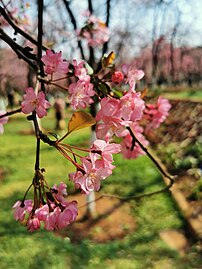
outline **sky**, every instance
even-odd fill
[[[153,21],[153,9],[149,8],[149,4],[143,7],[143,5],[137,5],[137,2],[144,2],[144,0],[111,0],[111,19],[110,24],[112,28],[112,34],[114,29],[122,31],[129,30],[133,38],[132,46],[134,50],[138,50],[137,48],[142,46],[147,43],[151,42]],[[181,11],[181,22],[179,32],[181,32],[180,40],[178,40],[178,44],[185,42],[190,46],[202,46],[202,0],[172,0]],[[53,0],[44,0],[51,14],[48,18],[47,24],[51,24],[56,16],[56,9],[60,9],[62,10],[60,14],[64,21],[68,18],[66,11],[61,1],[57,0],[57,6],[51,8],[50,4]],[[79,16],[78,25],[81,26],[85,19],[81,17],[82,12],[87,8],[87,0],[73,0],[71,4],[72,9],[75,15]],[[13,7],[21,2],[29,3],[30,7],[26,9],[26,11],[32,22],[36,22],[36,8],[35,1],[19,0],[12,0]],[[92,0],[95,12],[103,21],[105,17],[105,0]],[[165,33],[169,37],[168,32],[173,27],[175,10],[174,8],[173,10],[169,11],[165,17],[164,22]],[[70,21],[66,28],[70,31],[72,28]],[[152,1],[147,0],[150,4]],[[163,0],[167,2],[171,0]],[[157,29],[157,34],[159,30]],[[160,17],[159,21],[161,21]]]

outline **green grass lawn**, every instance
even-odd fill
[[[136,219],[137,228],[134,232],[123,239],[101,244],[96,244],[85,238],[81,243],[73,244],[68,239],[55,236],[54,233],[41,230],[31,234],[22,226],[13,219],[11,208],[15,201],[22,198],[25,191],[32,181],[34,169],[35,137],[30,134],[22,134],[23,130],[31,130],[30,122],[25,121],[25,116],[13,116],[5,128],[5,134],[0,137],[0,166],[3,170],[4,177],[1,183],[0,202],[1,206],[0,219],[0,269],[81,269],[101,268],[118,269],[197,269],[201,269],[200,254],[192,247],[184,257],[180,257],[177,252],[169,248],[159,237],[159,232],[168,229],[184,229],[184,223],[169,193],[166,193],[143,199],[137,202],[131,201],[131,214]],[[164,186],[161,176],[146,156],[133,160],[125,160],[118,154],[115,158],[116,169],[111,177],[102,182],[101,192],[123,195],[136,194],[155,190]],[[68,184],[68,191],[73,192],[73,186],[68,181],[68,173],[74,169],[56,150],[47,145],[42,145],[41,164],[46,170],[45,176],[50,185],[63,181]],[[77,145],[87,144],[91,131],[87,128],[76,132],[68,138],[68,142]],[[50,130],[54,127],[55,121],[52,112],[47,119],[42,121],[43,128]]]
[[[194,88],[183,87],[179,90],[178,88],[178,90],[174,88],[170,90],[166,90],[164,94],[163,92],[164,97],[171,99],[180,99],[184,100],[184,99],[192,101],[202,101],[202,90],[201,88],[197,88],[193,87]]]

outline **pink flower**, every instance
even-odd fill
[[[30,87],[26,89],[26,93],[23,96],[23,100],[21,105],[22,107],[22,112],[26,114],[28,114],[34,111],[35,111],[39,118],[41,118],[47,115],[47,113],[46,109],[50,107],[50,103],[45,99],[45,95],[43,92],[39,92],[36,96],[36,94],[33,88]]]
[[[31,232],[35,232],[34,231],[39,229],[40,227],[40,222],[38,218],[36,217],[32,217],[28,219],[27,224],[27,230]]]
[[[64,228],[70,224],[71,222],[75,221],[78,214],[77,203],[76,201],[72,201],[72,202],[68,204],[64,210],[59,214],[57,221],[57,228],[60,229]]]
[[[43,196],[43,205],[41,199],[41,198],[36,202],[37,197],[35,195],[35,199],[34,206],[32,200],[25,200],[24,202],[18,201],[13,205],[14,212],[14,216],[16,220],[23,221],[26,217],[26,225],[28,231],[32,232],[40,228],[41,222],[44,223],[44,228],[47,230],[52,230],[61,229],[69,225],[73,220],[74,222],[78,214],[77,205],[76,201],[69,202],[63,197],[67,195],[66,188],[67,187],[64,183],[60,183],[58,187],[55,184],[50,190],[51,193],[47,192],[44,198]]]
[[[30,213],[32,209],[33,205],[33,201],[31,200],[25,200],[24,202],[18,201],[13,205],[14,212],[14,216],[15,220],[23,221],[25,217],[26,212],[27,213]]]
[[[61,212],[61,209],[59,207],[55,207],[55,208],[52,213],[51,211],[47,216],[45,220],[45,229],[48,230],[55,230],[57,226],[57,224],[58,218]]]
[[[3,134],[4,131],[3,124],[6,124],[8,121],[8,117],[6,116],[7,117],[0,118],[0,134]],[[1,110],[0,113],[0,115],[4,115],[6,112]]]
[[[62,59],[62,54],[61,52],[57,53],[52,52],[51,50],[47,50],[46,53],[46,55],[42,56],[41,60],[45,65],[45,73],[50,74],[52,74],[56,72],[62,73],[66,73],[70,70],[68,68],[70,64]]]
[[[49,208],[47,204],[46,204],[41,207],[37,209],[36,208],[35,214],[37,218],[41,221],[45,221],[49,213]]]
[[[106,97],[102,99],[100,103],[101,107],[99,111],[96,116],[96,120],[102,122],[97,125],[97,127],[96,134],[99,139],[105,138],[105,140],[110,138],[114,133],[117,137],[121,137],[126,135],[127,131],[124,127],[130,124],[122,118],[120,106],[121,105],[121,101],[117,99]]]
[[[94,16],[92,15],[88,18],[87,25],[89,27],[85,27],[80,30],[77,31],[78,36],[82,37],[86,39],[89,46],[94,47],[100,46],[101,45],[108,41],[110,36],[110,32],[108,28],[105,23],[104,23]]]
[[[103,167],[109,167],[113,168],[115,167],[110,164],[113,162],[113,158],[112,154],[115,154],[120,152],[121,150],[121,146],[118,144],[105,142],[104,140],[95,140],[90,150],[94,153],[94,152],[100,154],[102,158],[103,159],[99,160],[103,162]]]
[[[167,117],[169,113],[168,114],[169,109],[170,111],[171,105],[168,100],[169,99],[164,98],[161,96],[159,96],[157,103],[158,111],[165,117]]]
[[[126,82],[127,83],[129,84],[131,92],[132,91],[134,91],[136,82],[137,80],[141,80],[144,76],[144,74],[143,70],[139,70],[134,68],[135,67],[123,65],[123,70],[127,77]]]
[[[51,189],[53,191],[53,195],[56,199],[58,201],[61,203],[64,203],[66,201],[65,196],[67,196],[67,192],[66,189],[67,185],[64,183],[59,183],[61,184],[57,187],[56,183]]]
[[[166,118],[168,116],[171,105],[167,99],[160,96],[159,97],[157,101],[157,105],[151,104],[147,104],[147,106],[144,112],[145,112],[145,116],[148,121],[149,121],[146,128],[145,132],[147,132],[151,130],[153,128],[158,128],[160,125]]]
[[[141,119],[143,114],[143,110],[145,109],[145,105],[144,102],[141,98],[141,94],[139,93],[133,92],[129,92],[119,99],[121,102],[120,107],[121,111],[121,115],[124,120],[132,121],[133,122]]]
[[[75,83],[71,83],[68,90],[70,95],[69,98],[70,101],[73,108],[74,109],[82,108],[83,109],[88,105],[93,103],[94,102],[92,98],[91,97],[95,95],[95,93],[93,89],[93,84],[79,80]]]
[[[78,188],[82,189],[83,192],[87,194],[94,190],[98,191],[100,188],[100,181],[111,175],[113,167],[115,166],[103,166],[103,162],[104,161],[100,160],[100,155],[95,153],[90,153],[90,158],[81,158],[83,171],[77,171],[76,173],[72,173],[69,175],[70,179],[71,180],[75,183],[75,187]]]
[[[112,75],[111,80],[112,78],[112,82],[117,83],[121,83],[123,81],[124,77],[123,73],[119,71],[115,71]]]
[[[73,60],[74,71],[74,75],[81,81],[86,82],[90,82],[90,77],[87,72],[87,70],[84,66],[84,62],[82,61],[79,63],[78,64],[76,60]]]

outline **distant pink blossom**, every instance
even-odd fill
[[[68,68],[70,64],[62,59],[62,54],[61,52],[57,53],[55,53],[50,50],[46,50],[46,55],[42,56],[41,60],[45,65],[45,73],[50,74],[52,74],[56,72],[61,73],[66,73],[70,70]]]
[[[148,123],[145,131],[147,132],[154,128],[158,128],[160,125],[166,118],[169,114],[169,111],[171,107],[171,105],[169,101],[161,96],[160,95],[155,106],[155,104],[147,104],[145,111],[145,117],[148,121]]]
[[[3,124],[6,124],[8,121],[8,117],[7,116],[5,117],[0,118],[0,134],[3,134],[4,131]],[[3,115],[7,112],[5,111],[0,110],[0,115]]]
[[[121,83],[123,81],[124,77],[123,73],[120,71],[115,71],[112,75],[111,80],[112,78],[112,82],[117,83]]]
[[[39,118],[41,118],[47,115],[47,113],[46,109],[47,109],[51,106],[49,102],[45,99],[45,94],[42,92],[38,92],[37,96],[33,88],[30,87],[26,89],[26,93],[23,96],[23,100],[21,105],[22,107],[22,111],[24,114],[28,114],[34,111],[35,111]]]
[[[96,17],[92,15],[90,15],[87,21],[87,23],[88,27],[84,27],[80,30],[77,30],[77,32],[78,36],[83,38],[87,40],[88,45],[92,47],[97,47],[104,44],[105,43],[109,40],[110,34],[109,28],[107,27],[105,23],[100,20]]]
[[[79,108],[83,109],[87,107],[86,106],[91,104],[94,102],[92,98],[95,94],[95,92],[93,89],[93,84],[79,80],[79,81],[70,84],[69,87],[68,91],[69,93],[69,99],[72,106],[75,110]]]

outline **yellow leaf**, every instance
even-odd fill
[[[142,99],[147,95],[148,91],[148,90],[149,89],[145,88],[144,89],[141,93],[141,97]]]
[[[96,120],[89,114],[85,112],[81,111],[77,111],[75,112],[74,112],[68,124],[68,134],[74,131],[87,127],[89,127],[95,124],[96,122]]]
[[[106,57],[104,57],[102,64],[104,68],[108,67],[108,66],[112,65],[115,59],[115,53],[113,51]]]

